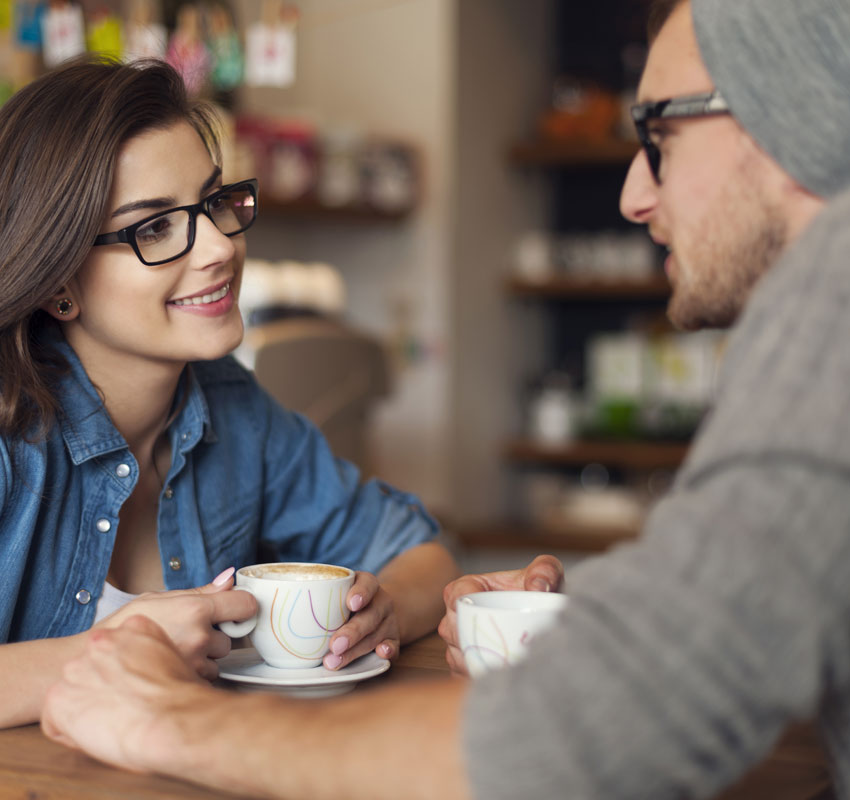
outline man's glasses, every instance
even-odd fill
[[[631,113],[641,145],[646,153],[651,172],[656,182],[660,184],[661,151],[653,138],[653,132],[649,130],[649,124],[656,120],[695,118],[729,113],[729,107],[718,90],[712,92],[638,104],[631,107]]]
[[[169,209],[158,213],[120,230],[99,235],[94,240],[94,246],[121,243],[129,243],[138,257],[147,266],[158,266],[177,259],[189,252],[194,245],[197,215],[202,212],[211,220],[220,232],[229,237],[244,232],[253,224],[257,214],[257,178],[225,186],[196,204]]]

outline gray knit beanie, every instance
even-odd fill
[[[850,186],[850,0],[691,0],[694,23],[702,58],[715,84],[726,99],[734,116],[756,141],[797,182],[816,195],[826,198]]]

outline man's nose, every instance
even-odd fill
[[[620,210],[622,215],[631,222],[642,224],[647,224],[656,207],[657,201],[657,185],[652,175],[646,153],[642,150],[635,155],[632,161],[622,188],[620,200]]]

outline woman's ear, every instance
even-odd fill
[[[69,321],[76,318],[79,313],[79,308],[73,297],[73,293],[69,290],[67,286],[63,286],[47,301],[41,307],[41,309],[60,322]]]

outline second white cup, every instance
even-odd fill
[[[456,605],[459,642],[467,669],[472,677],[477,677],[493,669],[516,663],[524,658],[532,641],[555,623],[559,614],[568,605],[568,596],[555,592],[511,591],[490,591],[468,594],[459,598]]]

